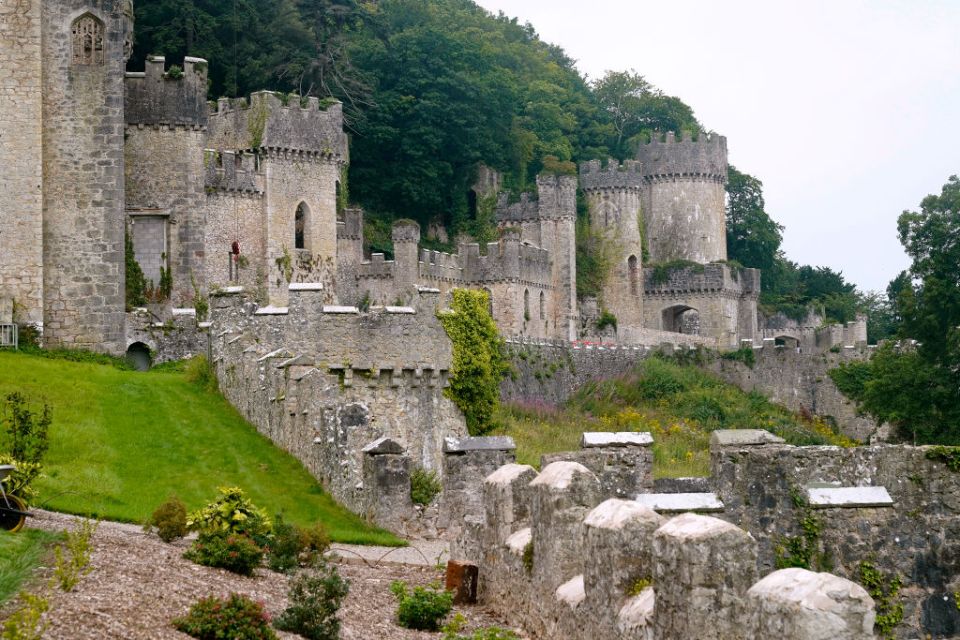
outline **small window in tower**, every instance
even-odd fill
[[[639,274],[638,261],[636,256],[632,255],[628,258],[628,265],[630,288],[631,295],[636,296],[638,295],[639,283]]]
[[[539,316],[541,320],[545,319],[545,294],[541,291],[539,295]]]
[[[530,318],[530,294],[528,289],[525,289],[524,294],[524,320],[529,322]]]
[[[85,14],[73,22],[71,31],[72,39],[72,62],[77,65],[102,65],[104,61],[104,30],[103,23],[91,14]]]
[[[305,242],[305,234],[309,209],[305,203],[300,203],[297,208],[295,216],[295,249],[306,249]]]

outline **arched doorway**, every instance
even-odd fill
[[[679,333],[689,335],[700,335],[700,316],[698,310],[686,305],[675,305],[662,310],[662,327],[664,331]]]
[[[127,348],[125,358],[130,365],[137,371],[145,371],[150,369],[152,364],[152,357],[150,348],[145,344],[141,342],[135,342]]]

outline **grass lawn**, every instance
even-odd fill
[[[40,530],[24,529],[17,533],[10,533],[6,531],[0,530],[0,604],[5,602],[19,591],[24,582],[41,563],[53,544],[61,539],[62,535]]]
[[[395,536],[371,526],[336,503],[298,461],[259,434],[222,397],[188,381],[184,373],[173,370],[144,372],[126,371],[108,365],[73,362],[10,352],[0,352],[0,398],[13,391],[24,392],[35,406],[43,399],[53,407],[51,442],[44,469],[46,476],[35,484],[41,495],[36,505],[64,512],[141,523],[172,493],[180,497],[191,511],[214,499],[220,486],[240,486],[257,505],[271,514],[282,512],[287,520],[306,526],[321,521],[335,542],[396,545],[401,543]]]
[[[639,364],[635,371],[619,378],[586,384],[562,408],[533,403],[503,405],[496,419],[498,435],[511,435],[517,443],[517,462],[539,467],[541,454],[578,450],[582,432],[646,431],[653,435],[654,477],[709,476],[709,441],[711,432],[720,429],[765,429],[796,445],[828,444],[852,447],[854,442],[838,434],[820,419],[801,416],[771,402],[759,393],[747,393],[694,366],[681,365],[652,357]]]

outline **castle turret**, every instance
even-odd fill
[[[419,226],[415,221],[407,219],[401,219],[393,222],[392,233],[392,239],[394,250],[394,279],[396,290],[402,295],[412,294],[414,286],[418,284],[419,278],[419,251],[418,247],[421,235]]]
[[[674,260],[688,260],[701,263],[725,260],[727,256],[725,228],[725,185],[727,178],[727,152],[726,137],[702,134],[694,141],[688,136],[677,139],[672,131],[662,139],[656,132],[649,143],[640,145],[637,153],[647,185],[644,193],[643,208],[650,259],[652,263],[662,263]]]
[[[643,280],[642,269],[645,249],[643,229],[644,219],[641,208],[641,196],[645,181],[639,161],[628,161],[620,165],[612,158],[604,168],[598,159],[582,164],[580,168],[580,183],[588,199],[591,227],[595,233],[606,239],[606,243],[612,248],[616,257],[601,295],[601,303],[604,309],[614,314],[617,319],[618,336],[625,341],[631,341],[643,326]]]
[[[37,0],[11,3],[15,6],[30,6],[42,16],[43,140],[44,341],[48,344],[120,352],[125,349],[124,224],[124,69],[132,40],[132,8],[129,0]]]

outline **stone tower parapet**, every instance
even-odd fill
[[[723,136],[702,134],[694,141],[688,135],[677,139],[671,131],[662,139],[656,132],[649,143],[639,145],[637,158],[642,164],[643,172],[648,185],[644,191],[643,210],[651,264],[682,260],[704,263],[727,260],[725,220],[725,185],[727,178],[727,141]]]
[[[246,150],[262,148],[271,151],[299,152],[308,155],[316,155],[344,163],[349,159],[347,137],[343,130],[342,106],[339,102],[322,104],[317,97],[283,96],[275,92],[264,91],[251,94],[250,100],[221,98],[217,103],[216,110],[209,113],[209,128],[208,146],[218,149]]]
[[[641,162],[634,160],[627,160],[619,165],[614,159],[610,159],[604,168],[600,160],[592,160],[580,164],[579,171],[580,186],[587,191],[603,189],[641,189],[645,184],[644,174]]]
[[[205,187],[209,189],[256,193],[262,193],[264,189],[264,181],[265,177],[255,153],[247,153],[232,151],[218,151],[211,149],[204,149],[204,159]]]
[[[203,128],[207,126],[208,115],[207,94],[207,61],[199,58],[186,57],[180,75],[173,75],[165,70],[165,58],[161,56],[148,56],[144,72],[127,72],[125,80],[125,120],[128,125],[161,125]]]

